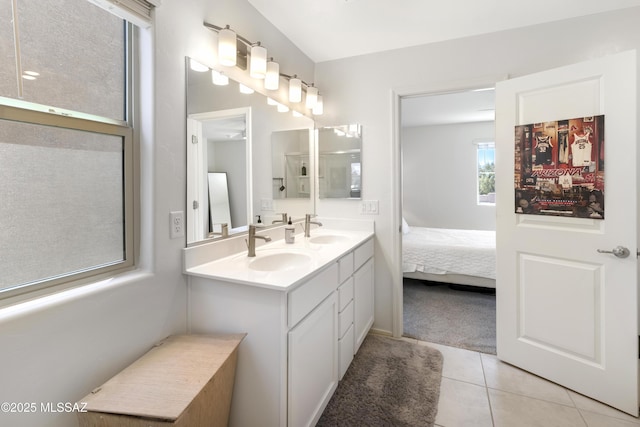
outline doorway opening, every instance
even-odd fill
[[[495,98],[493,88],[484,88],[443,93],[400,96],[399,115],[401,172],[402,264],[403,335],[435,343],[495,354],[495,185],[495,159],[493,155]]]

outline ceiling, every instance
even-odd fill
[[[401,127],[408,127],[463,123],[493,121],[495,117],[495,90],[477,90],[454,93],[423,96],[406,97],[401,99]]]
[[[640,6],[640,0],[439,0],[248,0],[256,9],[316,63],[401,48],[494,32],[630,7]],[[430,96],[422,96],[402,99],[402,127],[494,120],[494,91],[470,91],[460,93]]]
[[[636,6],[640,6],[640,0],[438,0],[248,0],[259,12],[316,63],[348,57],[488,33]]]

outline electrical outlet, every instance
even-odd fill
[[[170,238],[173,239],[181,237],[184,237],[184,214],[182,211],[170,212]]]

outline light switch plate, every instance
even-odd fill
[[[360,202],[360,212],[358,212],[362,215],[378,215],[379,213],[379,201],[377,200],[364,200]]]

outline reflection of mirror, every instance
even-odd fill
[[[314,213],[313,157],[306,166],[312,192],[304,198],[286,199],[275,198],[273,190],[274,184],[271,160],[271,139],[273,134],[285,131],[301,130],[306,135],[308,146],[313,147],[314,121],[306,116],[294,117],[291,112],[284,113],[278,112],[275,106],[268,105],[266,96],[257,92],[246,94],[240,93],[238,83],[230,79],[227,86],[213,86],[211,72],[198,72],[190,69],[188,57],[186,63],[187,87],[187,222],[187,244],[192,244],[209,238],[209,207],[207,173],[212,172],[227,172],[231,222],[230,234],[246,230],[248,224],[256,221],[256,215],[261,215],[265,225],[280,217],[279,213],[286,213],[294,219],[303,218],[306,213]],[[223,138],[205,136],[208,131],[222,134]],[[210,142],[198,143],[210,139],[218,139],[218,145],[212,146]],[[198,138],[199,125],[201,134]]]
[[[247,138],[247,127],[249,111],[245,109],[233,109],[191,114],[187,117],[188,142],[188,177],[187,190],[190,203],[187,220],[188,242],[194,242],[221,233],[221,224],[227,222],[229,233],[245,230],[252,218],[251,203],[247,182],[251,175],[249,165],[250,142]],[[219,205],[219,200],[216,196],[221,187],[217,191],[211,188],[211,175],[214,171],[225,175],[224,191],[229,213],[223,217],[219,217],[219,213],[214,214],[211,207]]]
[[[233,228],[233,223],[231,219],[231,212],[229,198],[227,179],[227,173],[223,172],[210,172],[208,176],[209,202],[209,211],[210,223],[209,232],[217,233],[221,233],[222,228],[222,224],[226,224],[229,228]]]
[[[272,171],[273,199],[294,198],[309,198],[311,193],[311,182],[310,177],[311,173],[310,162],[310,137],[309,130],[294,130],[273,132],[271,137],[272,151]]]
[[[318,130],[318,164],[319,198],[350,198],[361,199],[361,153],[362,145],[361,126],[356,124],[342,126],[326,127]]]

